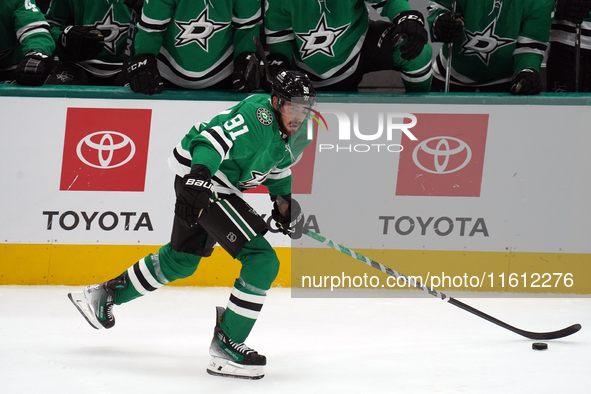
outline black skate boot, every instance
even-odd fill
[[[86,286],[83,292],[73,292],[68,294],[68,297],[91,326],[96,329],[108,329],[114,326],[115,320],[112,311],[114,306],[115,290],[119,289],[122,290],[127,287],[127,273],[125,272],[120,276],[105,283]]]
[[[249,379],[260,379],[264,377],[264,367],[266,364],[266,357],[259,354],[242,343],[240,344],[233,342],[223,331],[220,325],[226,308],[217,306],[216,309],[217,319],[213,337],[210,348],[211,359],[206,371],[212,375]]]

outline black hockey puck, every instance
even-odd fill
[[[537,350],[546,350],[548,347],[549,346],[545,343],[532,343],[532,349]]]

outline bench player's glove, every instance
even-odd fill
[[[272,194],[271,198],[274,202],[272,213],[272,217],[276,222],[278,229],[284,234],[288,235],[293,239],[299,239],[301,235],[307,233],[307,230],[303,228],[304,221],[304,217],[299,204],[296,200],[291,198],[291,195],[278,197],[284,200],[283,201],[288,203],[288,207],[281,210],[277,202],[278,196],[273,196]]]
[[[66,54],[82,59],[91,59],[97,57],[103,48],[104,41],[104,37],[100,30],[92,26],[76,26],[70,25],[65,28],[59,37],[59,44],[63,49]]]
[[[449,43],[454,41],[460,36],[464,26],[464,22],[462,18],[454,17],[448,13],[444,13],[437,16],[433,22],[433,40],[437,42]]]
[[[125,77],[132,91],[150,95],[157,93],[161,93],[163,90],[163,82],[157,67],[157,62],[155,57],[151,54],[138,54],[140,55],[132,56],[124,61],[124,72],[126,73]]]
[[[196,225],[201,215],[208,210],[213,189],[213,185],[211,181],[211,174],[208,168],[203,165],[195,165],[191,167],[191,172],[183,177],[183,188],[177,195],[175,207],[175,214],[184,226],[189,228]]]
[[[511,94],[516,95],[536,95],[540,93],[542,89],[542,84],[540,76],[538,72],[532,69],[525,69],[518,72],[513,78],[511,86]]]
[[[566,20],[575,24],[579,24],[583,22],[583,20],[590,17],[591,7],[591,0],[558,0],[556,7],[555,20]]]
[[[270,92],[272,91],[272,81],[274,81],[278,73],[283,70],[291,70],[292,68],[290,61],[285,55],[278,53],[272,53],[267,56],[267,64],[268,74],[267,78],[262,78],[261,86],[265,91]]]
[[[263,74],[263,64],[253,52],[243,52],[234,59],[234,71],[232,75],[233,86],[236,91],[247,93],[259,89],[261,82],[261,77]]]
[[[30,51],[21,59],[14,72],[16,81],[19,85],[28,86],[39,86],[43,84],[52,70],[53,64],[53,57],[42,52]]]
[[[409,61],[419,56],[422,51],[424,46],[428,41],[428,34],[425,28],[424,16],[418,11],[410,10],[412,11],[404,11],[397,15],[393,20],[394,28],[393,32],[395,45],[401,41],[405,41],[400,47],[401,55],[403,59]]]

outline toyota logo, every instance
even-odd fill
[[[135,145],[129,137],[121,133],[113,131],[99,131],[86,136],[78,143],[76,151],[78,157],[82,162],[91,167],[103,169],[109,169],[119,167],[129,162],[133,157],[136,150]],[[128,147],[129,151],[127,157],[122,160],[119,158],[113,163],[114,153],[119,150]],[[89,158],[84,157],[82,150],[84,146],[96,151],[96,156]],[[98,138],[92,138],[96,136],[101,136],[99,142],[95,142]],[[86,155],[90,154],[87,150]],[[94,158],[98,158],[98,161]]]
[[[466,166],[470,162],[472,155],[471,150],[467,143],[457,138],[444,136],[438,136],[423,141],[414,148],[412,157],[415,164],[424,171],[436,174],[448,174],[458,171]],[[448,168],[450,157],[463,152],[466,151],[466,157],[463,163],[452,168]],[[418,154],[419,150],[422,150],[426,153],[433,156],[433,164],[428,168],[419,161]],[[428,146],[430,141],[438,141],[434,148]],[[450,149],[450,141],[453,141],[456,147]],[[440,158],[443,158],[443,162],[440,162]],[[424,157],[422,160],[425,161]]]

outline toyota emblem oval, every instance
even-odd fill
[[[103,169],[109,169],[119,167],[129,162],[133,157],[136,151],[135,143],[126,135],[119,132],[111,131],[99,131],[89,134],[80,140],[77,146],[76,151],[78,157],[82,162],[91,167]],[[115,152],[124,149],[128,149],[127,154],[115,157]],[[93,152],[91,157],[90,152]],[[94,153],[96,150],[96,156]]]
[[[449,174],[460,170],[465,167],[470,162],[472,155],[472,151],[467,143],[457,138],[446,136],[433,137],[423,141],[416,146],[413,152],[412,157],[413,161],[417,167],[424,171],[435,174]],[[449,168],[451,156],[462,154],[465,150],[465,159],[458,166],[457,161],[453,167]],[[419,152],[420,150],[433,157],[433,163],[423,157],[419,161]],[[432,141],[438,141],[433,148],[434,143],[428,144]],[[454,141],[452,148],[449,141]]]

